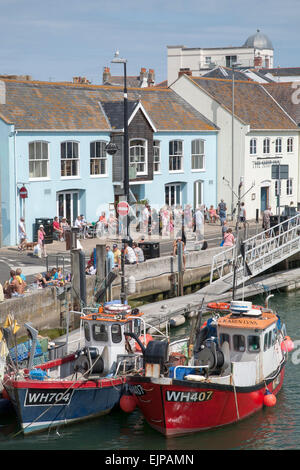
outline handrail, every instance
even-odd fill
[[[249,268],[254,268],[256,274],[262,270],[267,265],[272,266],[278,262],[278,254],[281,255],[279,259],[284,259],[292,253],[297,252],[300,248],[299,244],[300,240],[299,232],[300,224],[300,214],[296,215],[271,228],[261,232],[245,240],[244,241],[245,252],[244,255]],[[213,277],[216,272],[220,279],[226,279],[233,275],[233,260],[236,259],[236,273],[238,277],[244,269],[244,260],[241,254],[236,257],[236,252],[237,246],[235,245],[213,256],[210,278],[210,285],[214,282]],[[251,276],[242,276],[247,279]],[[229,271],[225,273],[225,267]],[[295,242],[298,244],[294,247]],[[260,266],[260,271],[257,267]]]

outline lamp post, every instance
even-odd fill
[[[118,63],[118,64],[122,63],[124,67],[124,89],[123,93],[124,101],[124,130],[123,153],[123,175],[124,193],[126,202],[129,203],[129,166],[128,133],[128,107],[127,84],[127,73],[126,69],[127,59],[119,58],[119,51],[116,51],[114,58],[110,63]],[[127,215],[126,224],[126,234],[129,239],[129,228],[128,217]]]
[[[232,70],[232,154],[231,183],[231,187],[234,188],[234,114],[235,110],[234,108],[235,104],[234,100],[235,86],[234,76],[235,68],[241,65],[242,64],[234,62],[231,64]],[[233,221],[234,200],[234,194],[232,189],[231,200],[231,218]]]
[[[123,64],[124,68],[124,89],[123,93],[124,107],[124,128],[123,151],[123,183],[125,200],[129,205],[129,172],[128,131],[128,107],[127,84],[127,74],[126,69],[127,59],[123,59],[119,57],[119,51],[116,51],[114,58],[111,63]],[[122,239],[121,262],[121,293],[120,295],[122,304],[124,304],[126,299],[125,278],[125,242],[130,240],[130,236],[129,231],[129,214],[126,217],[126,241],[124,238]]]

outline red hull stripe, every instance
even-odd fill
[[[69,380],[63,381],[59,380],[34,380],[30,379],[18,380],[13,380],[6,377],[5,382],[5,386],[17,389],[26,388],[51,389],[56,388],[63,389],[67,389],[71,387],[72,389],[81,388],[91,389],[92,388],[103,388],[115,386],[125,383],[126,379],[124,378],[120,378],[112,379],[108,378],[98,379],[94,381],[90,380],[87,381],[83,380],[79,380],[75,381]]]

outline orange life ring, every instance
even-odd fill
[[[209,302],[207,305],[207,307],[211,309],[222,310],[229,310],[230,306],[230,303],[222,302]]]
[[[140,342],[144,345],[147,346],[149,342],[153,340],[153,337],[149,334],[145,334],[147,335],[142,334],[139,338]],[[141,349],[138,343],[136,341],[135,344],[135,351],[137,352],[141,352]],[[144,340],[144,336],[146,337]]]

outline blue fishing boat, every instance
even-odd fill
[[[138,370],[142,365],[142,353],[134,351],[128,339],[131,333],[139,336],[142,332],[142,313],[137,309],[132,310],[129,305],[117,304],[111,304],[99,308],[98,311],[81,315],[81,328],[84,334],[84,342],[83,347],[69,354],[61,354],[56,350],[55,357],[44,363],[34,367],[33,361],[38,332],[29,324],[25,325],[32,341],[32,347],[28,367],[21,369],[15,367],[4,375],[4,390],[16,411],[23,433],[27,434],[41,431],[64,424],[74,423],[107,414],[118,404],[126,388],[126,376],[129,371]]]

